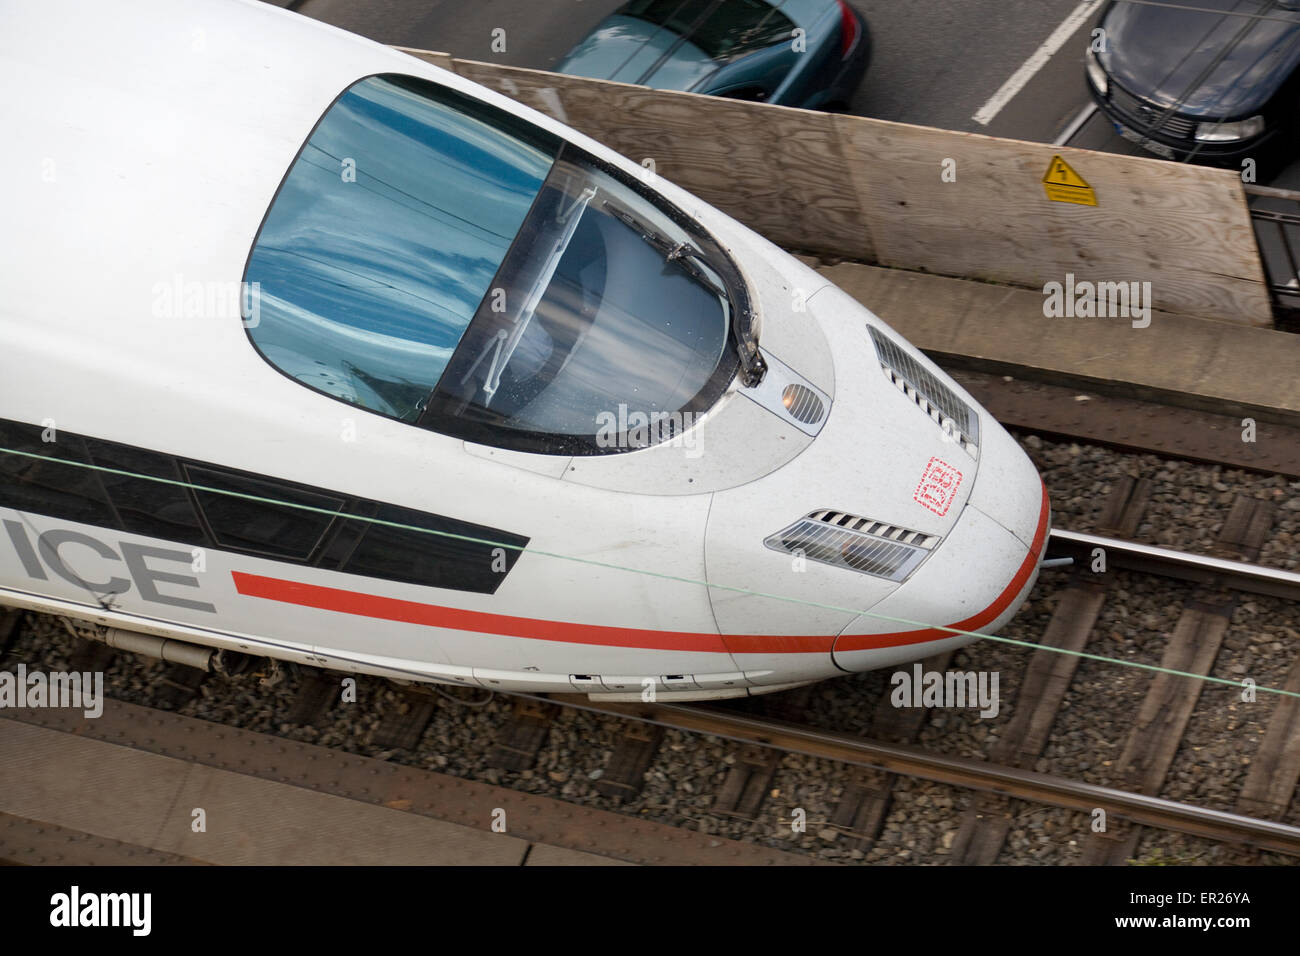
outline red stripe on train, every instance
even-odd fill
[[[545,620],[449,607],[233,571],[234,586],[241,595],[377,619],[479,633],[570,643],[654,650],[670,650],[724,653],[830,653],[836,645],[835,635],[726,635],[655,630]],[[1045,486],[1034,543],[1016,574],[994,602],[978,614],[951,626],[963,630],[976,630],[997,618],[1014,600],[1035,569],[1044,544],[1050,511]],[[839,640],[839,651],[899,646],[943,639],[954,635],[940,629],[930,628],[893,633],[843,636]]]
[[[978,631],[999,617],[1010,605],[1026,584],[1036,568],[1045,545],[1050,516],[1050,507],[1047,489],[1043,484],[1039,518],[1032,545],[1013,578],[994,601],[981,612],[949,626],[962,631]],[[838,653],[911,644],[943,639],[955,636],[949,632],[935,628],[885,634],[847,635],[841,637],[834,647]]]

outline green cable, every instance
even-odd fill
[[[964,636],[1109,663],[1122,666],[1241,688],[1243,682],[1090,653],[1045,645],[1027,641],[891,616],[874,612],[734,586],[718,584],[696,579],[546,551],[538,549],[358,515],[345,514],[339,511],[153,476],[102,466],[0,447],[0,452],[53,463],[147,480],[194,490],[226,495],[252,501],[377,524],[398,529],[428,534],[598,567],[682,583],[867,617],[912,627],[945,631],[957,636]],[[1257,685],[1254,690],[1286,696],[1300,698],[1300,692]]]

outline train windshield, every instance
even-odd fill
[[[737,358],[730,334],[738,278],[726,257],[690,219],[650,198],[652,194],[567,145],[548,175],[519,234],[440,381],[421,424],[485,443],[549,453],[594,453],[632,449],[673,436],[717,400],[736,373]]]
[[[386,74],[362,80],[344,92],[318,123],[277,193],[250,254],[245,279],[252,309],[245,321],[254,346],[279,371],[318,391],[375,412],[472,441],[547,453],[598,453],[645,445],[652,421],[656,438],[666,435],[662,421],[691,422],[723,394],[743,357],[730,338],[752,339],[744,285],[727,255],[690,219],[664,202],[652,189],[508,112],[422,80]]]
[[[430,83],[399,76],[374,76],[352,85],[328,110],[307,141],[270,208],[249,258],[245,279],[252,294],[246,325],[253,343],[273,366],[305,385],[376,412],[412,422],[417,419],[516,236],[558,153],[559,141],[503,112]]]

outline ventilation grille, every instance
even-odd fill
[[[793,554],[800,553],[809,560],[895,581],[903,581],[909,576],[939,541],[939,537],[844,513],[825,510],[814,512],[763,542],[771,549]]]
[[[974,410],[890,339],[873,327],[867,326],[884,370],[894,384],[968,452],[975,455],[978,443],[978,417]]]
[[[824,412],[824,407],[820,398],[810,389],[802,384],[792,383],[785,387],[782,394],[782,404],[790,415],[796,420],[805,424],[814,424],[822,419]]]
[[[807,519],[881,537],[907,544],[929,549],[938,543],[939,537],[873,520],[831,510],[820,510],[809,515]]]

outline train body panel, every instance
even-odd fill
[[[714,208],[564,125],[433,65],[258,2],[141,2],[122,7],[68,1],[6,10],[0,36],[0,78],[23,93],[0,107],[14,140],[0,155],[7,209],[0,321],[0,602],[338,670],[511,689],[697,697],[759,692],[921,657],[958,639],[889,619],[974,628],[1005,624],[1032,585],[1049,519],[1041,482],[1017,445],[963,390],[877,318],[812,270]],[[469,342],[495,320],[485,294],[447,349],[407,341],[452,368],[406,414],[387,407],[412,381],[286,366],[285,328],[302,341],[356,341],[359,356],[384,336],[345,322],[306,324],[309,310],[282,289],[246,301],[248,280],[306,213],[343,200],[299,201],[326,143],[405,109],[404,131],[436,112],[474,120],[472,142],[517,142],[520,156],[553,155],[518,234],[500,237],[493,292],[531,261],[525,236],[556,245],[514,321],[475,353]],[[712,374],[658,439],[635,420],[642,374],[666,334],[680,335],[681,383],[709,351],[710,314],[688,330],[685,305],[658,320],[658,295],[724,318]],[[514,389],[527,412],[568,373],[573,396],[627,380],[627,399],[599,407],[616,447],[578,430],[518,440],[491,404]],[[379,218],[337,225],[331,248],[377,243],[395,262],[407,252]],[[338,156],[340,188],[388,189],[372,172],[390,158],[362,150]],[[619,357],[598,382],[585,351]],[[452,378],[475,389],[450,418]],[[384,284],[364,277],[336,294],[355,297]],[[550,220],[536,211],[552,192],[563,200]],[[642,292],[631,263],[654,262]],[[574,302],[548,299],[557,274]],[[570,246],[589,258],[566,272]],[[600,300],[581,284],[599,272]],[[589,323],[565,339],[579,313]],[[463,163],[456,176],[487,175]]]

